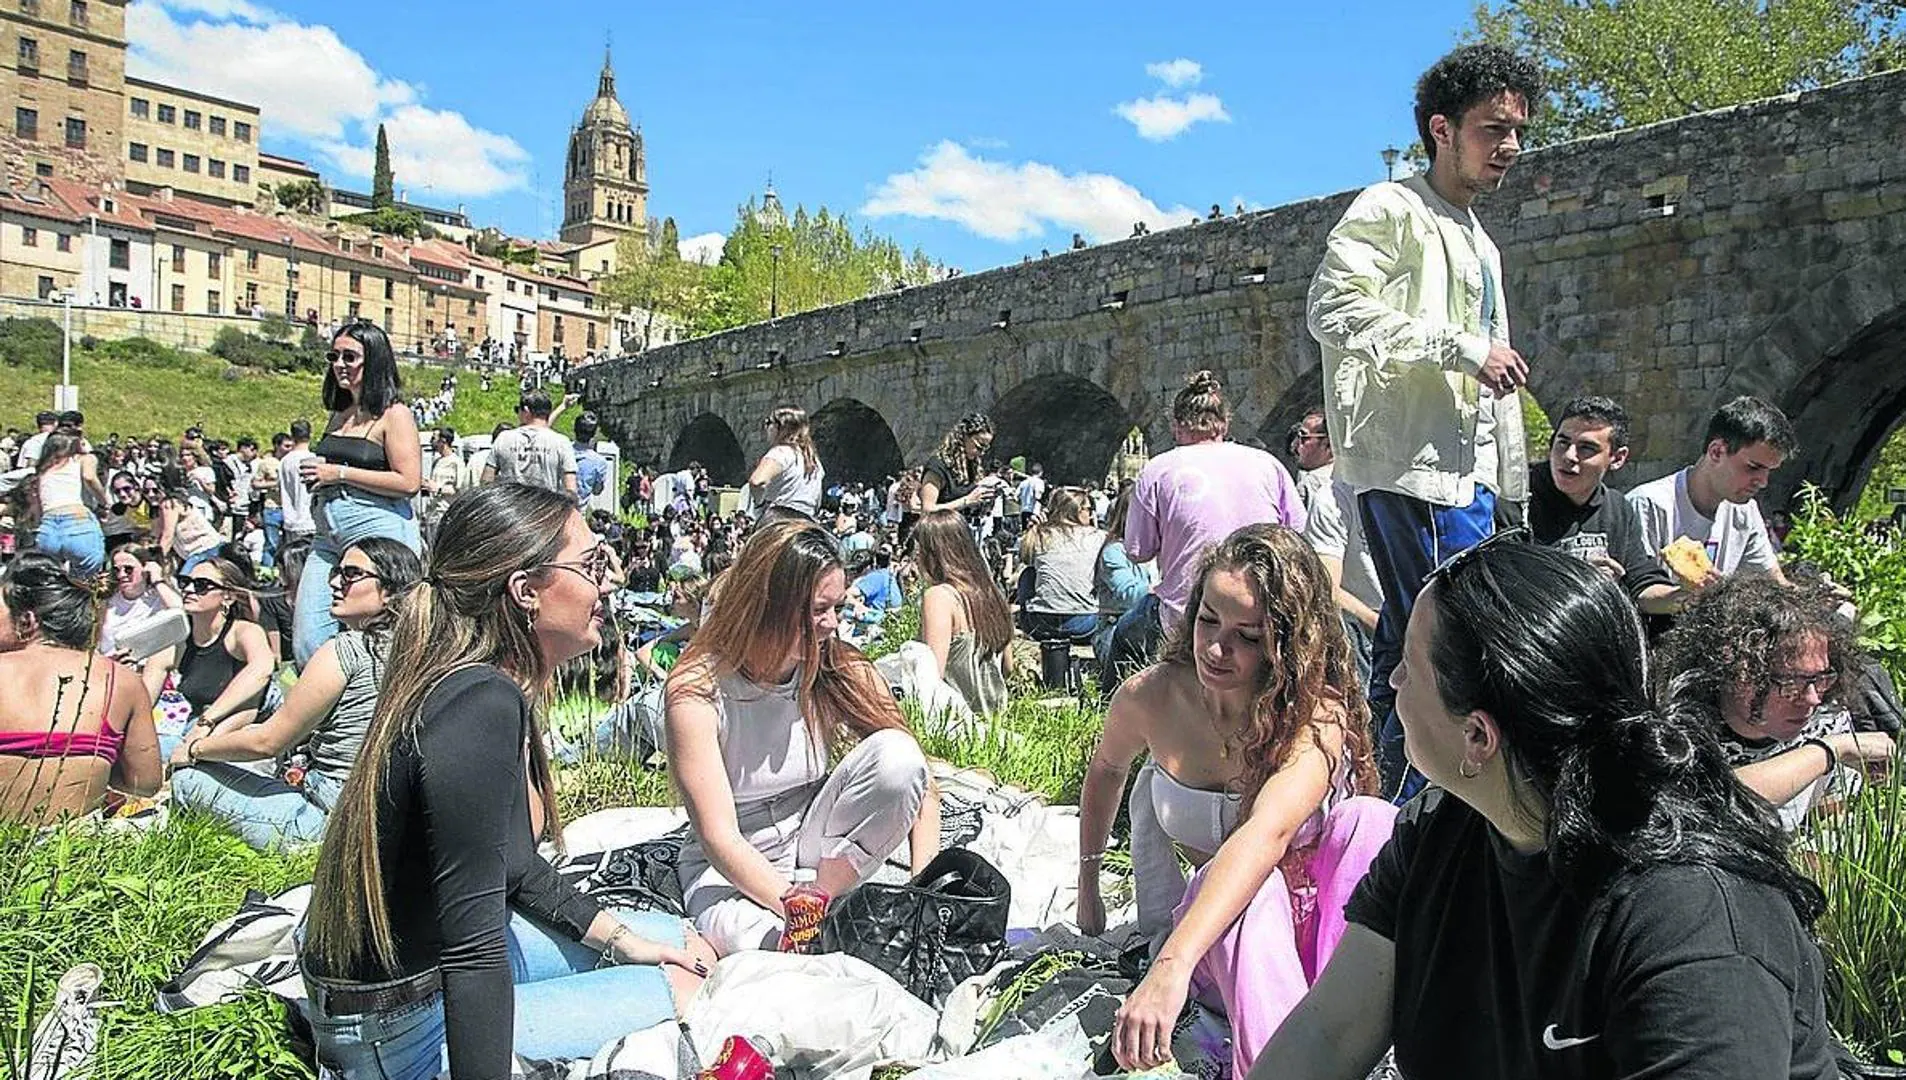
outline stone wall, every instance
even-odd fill
[[[1895,73],[1530,152],[1478,211],[1503,250],[1515,346],[1532,360],[1532,392],[1548,409],[1590,389],[1622,400],[1636,417],[1630,484],[1691,459],[1708,413],[1734,393],[1762,393],[1794,414],[1804,450],[1780,476],[1786,488],[1810,478],[1843,495],[1854,488],[1906,399],[1906,73]],[[1238,419],[1233,431],[1280,440],[1284,426],[1321,397],[1318,350],[1304,327],[1304,295],[1326,235],[1354,192],[1183,227],[675,344],[596,369],[586,395],[634,461],[666,461],[693,420],[704,437],[718,417],[748,459],[765,447],[757,418],[781,402],[817,411],[846,397],[884,417],[908,462],[923,459],[958,415],[977,408],[1004,418],[994,455],[1044,454],[1061,480],[1104,466],[1126,427],[1139,426],[1157,448],[1169,440],[1164,412],[1185,371],[1208,366],[1223,376]]]
[[[175,348],[203,351],[208,349],[221,327],[232,326],[251,334],[258,331],[259,321],[248,317],[161,312],[143,309],[76,306],[72,307],[72,330],[75,340],[88,336],[104,340],[144,337]],[[65,318],[62,305],[13,298],[0,298],[0,319],[44,317],[58,324]]]

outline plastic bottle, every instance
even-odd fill
[[[785,915],[784,928],[779,951],[796,953],[805,952],[818,936],[830,897],[816,885],[816,873],[813,869],[798,868],[792,874],[793,886],[782,899]]]
[[[696,1080],[773,1080],[775,1075],[773,1066],[766,1054],[764,1045],[756,1039],[740,1036],[729,1036],[723,1043],[713,1064],[696,1074]]]

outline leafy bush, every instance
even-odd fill
[[[1875,1063],[1906,1066],[1906,780],[1897,759],[1888,779],[1868,787],[1842,811],[1821,819],[1811,853],[1817,879],[1828,895],[1828,908],[1816,930],[1827,966],[1829,1017],[1836,1031]]]
[[[58,371],[62,355],[63,333],[59,324],[45,317],[0,319],[0,362],[13,367],[27,367]]]
[[[1851,591],[1860,615],[1862,644],[1886,667],[1897,685],[1906,679],[1906,548],[1896,530],[1859,521],[1854,515],[1836,515],[1818,488],[1809,485],[1802,493],[1786,548],[1800,559],[1814,565]]]
[[[270,341],[277,342],[289,341],[294,335],[295,326],[281,314],[270,313],[263,316],[259,321],[259,335]]]
[[[307,329],[304,339],[296,347],[286,342],[269,340],[245,332],[231,325],[220,329],[208,351],[236,366],[275,371],[316,371],[322,368],[322,344],[313,349],[312,343],[315,333]]]
[[[121,340],[101,342],[88,348],[97,358],[149,367],[185,370],[194,367],[197,361],[183,352],[147,338],[135,337]]]

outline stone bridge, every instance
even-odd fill
[[[1707,414],[1736,393],[1765,395],[1794,416],[1803,449],[1779,475],[1775,499],[1810,479],[1842,500],[1855,493],[1906,404],[1906,73],[1894,73],[1533,151],[1478,209],[1503,251],[1515,346],[1532,361],[1531,391],[1545,409],[1587,390],[1615,396],[1636,416],[1630,484],[1691,461]],[[1322,396],[1319,351],[1305,329],[1304,297],[1325,238],[1353,191],[1260,212],[1189,225],[732,330],[603,365],[590,373],[584,397],[633,461],[678,466],[699,459],[718,481],[736,482],[767,444],[759,419],[783,402],[809,410],[822,458],[834,478],[878,477],[925,459],[961,413],[984,410],[996,425],[995,459],[1023,453],[1067,483],[1098,475],[1134,426],[1158,449],[1169,445],[1168,403],[1189,369],[1219,371],[1235,409],[1234,438],[1256,435],[1280,452],[1284,429]]]

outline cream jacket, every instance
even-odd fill
[[[1325,410],[1335,452],[1336,475],[1357,489],[1393,491],[1446,507],[1468,505],[1478,480],[1511,502],[1526,499],[1527,459],[1519,396],[1496,398],[1476,379],[1493,341],[1508,343],[1509,328],[1499,252],[1471,211],[1459,211],[1430,191],[1425,176],[1378,184],[1361,192],[1332,230],[1308,295],[1308,326],[1322,353]],[[1478,463],[1476,441],[1479,414],[1493,419],[1494,453]],[[1483,326],[1484,264],[1497,283],[1493,324]]]

